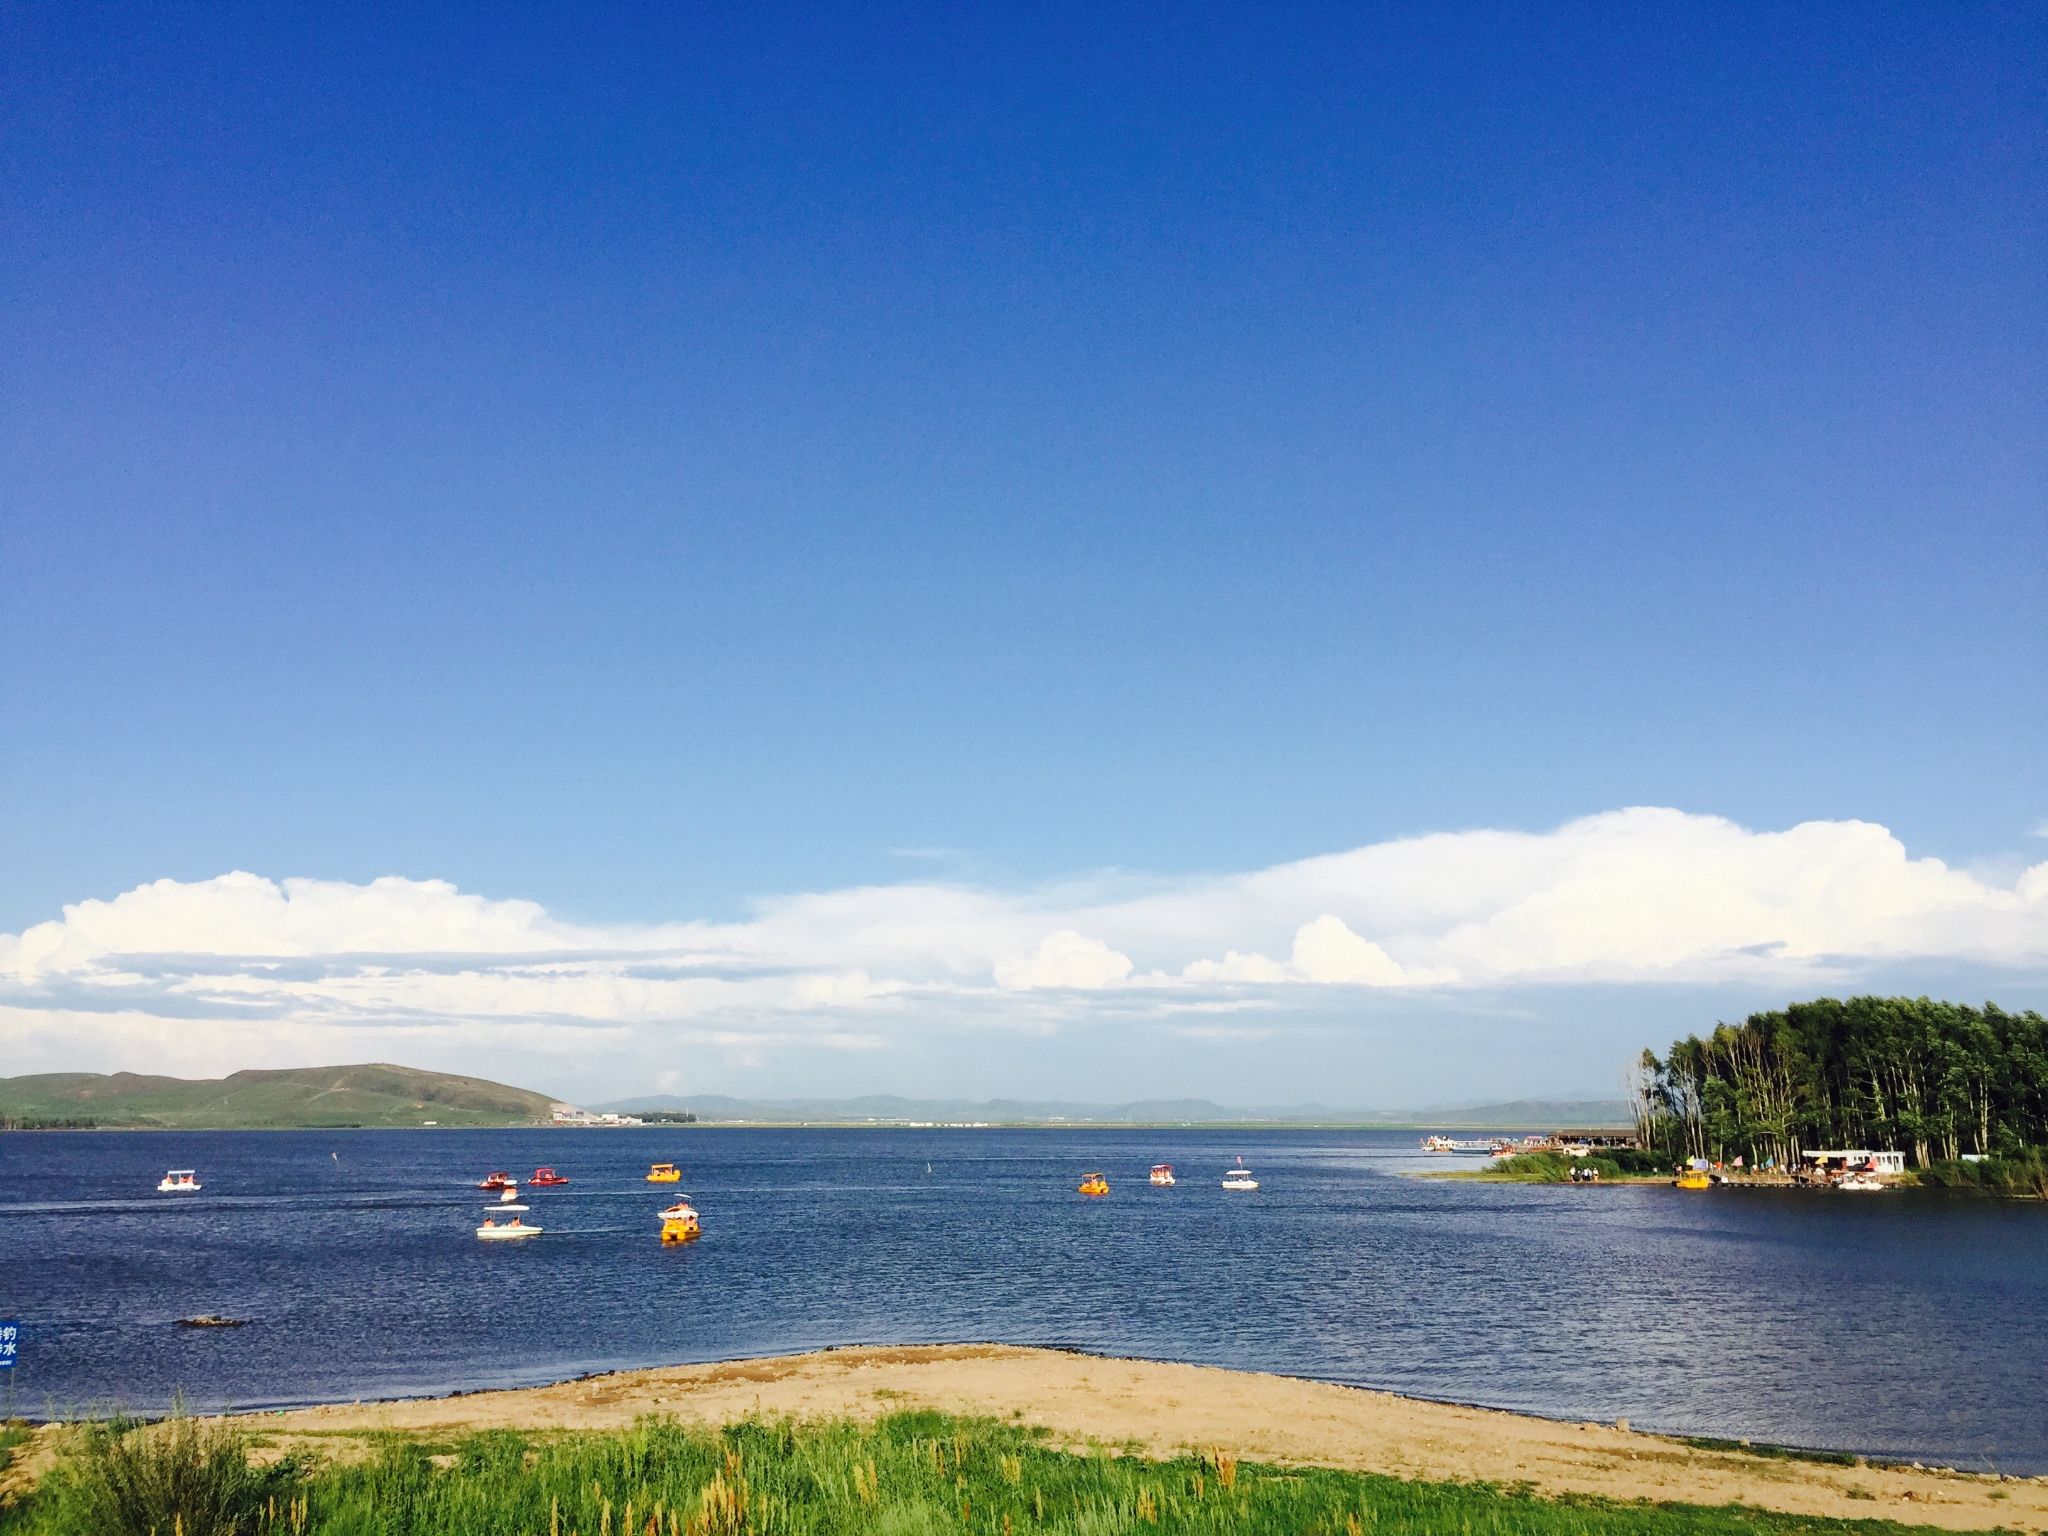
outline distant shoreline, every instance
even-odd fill
[[[1433,1127],[1480,1132],[1610,1124],[1625,1106],[1608,1100],[1526,1099],[1466,1103],[1457,1109],[1401,1111],[1316,1103],[1232,1105],[1199,1098],[1146,1098],[1112,1102],[1010,1098],[919,1098],[893,1094],[854,1095],[837,1098],[746,1099],[707,1091],[693,1103],[668,1095],[584,1107],[528,1088],[386,1063],[243,1070],[216,1079],[188,1079],[133,1073],[38,1073],[0,1078],[0,1128],[52,1130],[634,1129],[705,1125],[738,1128],[894,1129],[1176,1129],[1417,1131]]]
[[[1406,1123],[1371,1122],[1249,1121],[1244,1122],[1090,1121],[900,1122],[865,1120],[768,1121],[764,1120],[700,1121],[692,1123],[654,1123],[638,1125],[564,1125],[540,1121],[496,1125],[240,1124],[228,1123],[163,1125],[119,1124],[0,1126],[0,1135],[23,1134],[233,1132],[375,1132],[380,1133],[516,1131],[579,1132],[668,1131],[690,1133],[705,1130],[1039,1131],[1271,1132],[1330,1131],[1407,1133],[1460,1130],[1501,1134],[1535,1132],[1553,1128],[1536,1125],[1478,1125],[1449,1120]]]

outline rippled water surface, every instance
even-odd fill
[[[1444,1165],[1393,1133],[683,1130],[0,1135],[0,1316],[25,1322],[21,1367],[0,1383],[18,1413],[109,1402],[157,1408],[181,1387],[198,1406],[265,1406],[544,1381],[590,1370],[868,1342],[996,1340],[1250,1367],[1549,1414],[2024,1472],[2048,1472],[2048,1207],[1947,1197],[1501,1186],[1421,1181],[1400,1174]],[[476,1242],[481,1173],[548,1163],[572,1176],[570,1187],[527,1194],[543,1237],[511,1246]],[[705,1237],[684,1249],[659,1246],[654,1214],[673,1192],[640,1179],[651,1159],[678,1160],[705,1219]],[[167,1166],[198,1167],[203,1193],[160,1197],[153,1186]],[[1256,1195],[1225,1194],[1216,1181],[1239,1153],[1264,1183]],[[250,1318],[240,1330],[187,1330],[173,1321],[200,1311]],[[1090,1168],[1109,1172],[1111,1197],[1086,1201],[1073,1187]],[[1144,1170],[1160,1158],[1179,1166],[1178,1187],[1150,1189]]]

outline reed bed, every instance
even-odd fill
[[[1974,1162],[1955,1160],[1938,1162],[1918,1174],[1919,1182],[1930,1186],[1970,1190],[2013,1197],[2048,1198],[2048,1149],[2030,1148]]]
[[[1157,1532],[1343,1536],[1396,1532],[1490,1536],[1494,1533],[1900,1533],[1892,1523],[1823,1521],[1741,1510],[1550,1500],[1512,1489],[1241,1463],[1225,1451],[1173,1461],[1059,1448],[1025,1427],[907,1412],[870,1424],[745,1423],[712,1432],[650,1418],[623,1432],[536,1437],[489,1431],[447,1446],[394,1437],[379,1442],[367,1459],[251,1466],[247,1437],[231,1427],[186,1419],[148,1429],[108,1424],[84,1429],[61,1464],[31,1497],[0,1516],[6,1536],[777,1536],[822,1533],[1144,1536]]]

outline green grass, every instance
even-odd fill
[[[243,1071],[222,1079],[191,1080],[130,1074],[62,1073],[0,1078],[0,1121],[22,1126],[90,1123],[108,1129],[415,1127],[430,1119],[443,1126],[505,1126],[547,1120],[551,1101],[544,1095],[490,1081],[379,1064]]]
[[[1492,1182],[1531,1183],[1568,1183],[1573,1167],[1596,1169],[1603,1183],[1662,1183],[1670,1179],[1669,1163],[1661,1154],[1617,1147],[1579,1158],[1555,1151],[1530,1151],[1503,1158],[1476,1169],[1435,1172],[1427,1177]]]
[[[31,1438],[32,1431],[26,1424],[16,1421],[0,1422],[0,1473],[4,1473],[11,1462],[16,1449]]]
[[[491,1431],[443,1446],[391,1436],[363,1463],[247,1469],[244,1439],[232,1428],[189,1421],[144,1436],[118,1425],[91,1430],[31,1498],[0,1516],[6,1536],[383,1536],[800,1536],[804,1533],[969,1533],[1092,1536],[1159,1531],[1239,1536],[1358,1536],[1370,1532],[1608,1536],[1677,1533],[1895,1533],[1910,1529],[1885,1522],[1819,1520],[1744,1510],[1541,1499],[1519,1490],[1239,1463],[1227,1455],[1159,1462],[1104,1451],[1068,1452],[1021,1427],[915,1411],[867,1425],[740,1424],[721,1431],[688,1431],[667,1420],[644,1419],[629,1431],[541,1438]]]
[[[2000,1195],[2048,1198],[2048,1149],[2026,1149],[2007,1156],[1987,1158],[1978,1162],[1942,1161],[1918,1173],[1919,1182],[1930,1186],[1970,1190]]]
[[[1613,1158],[1602,1155],[1574,1158],[1562,1153],[1536,1151],[1522,1153],[1494,1161],[1481,1168],[1448,1170],[1430,1176],[1435,1177],[1491,1182],[1534,1183],[1568,1183],[1573,1167],[1591,1167],[1598,1171],[1603,1182],[1616,1183],[1646,1178],[1668,1180],[1669,1174],[1638,1175],[1628,1172]]]

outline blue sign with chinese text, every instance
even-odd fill
[[[19,1322],[13,1320],[0,1320],[0,1369],[10,1369],[15,1367],[21,1334]]]

